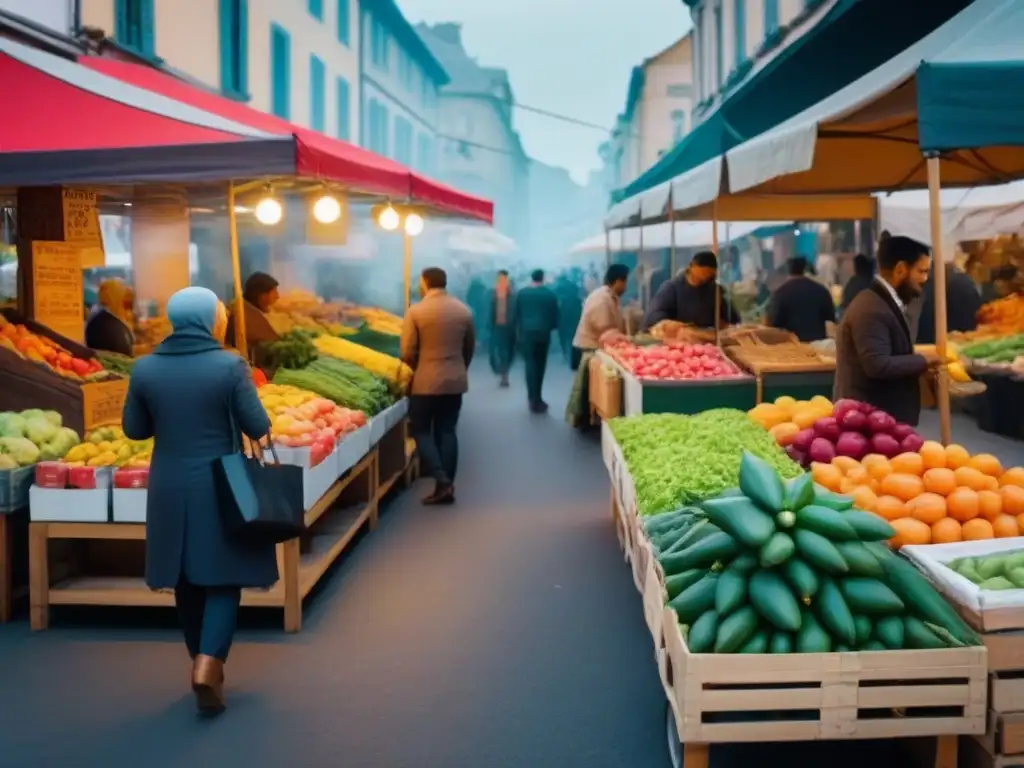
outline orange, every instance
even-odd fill
[[[960,523],[950,517],[946,517],[931,526],[932,535],[931,540],[933,544],[960,542],[963,538],[963,531]]]
[[[839,468],[830,464],[812,462],[811,468],[813,481],[833,492],[839,492],[843,476]]]
[[[1007,485],[1000,488],[999,492],[1002,498],[1002,510],[1004,513],[1016,516],[1024,513],[1024,489],[1014,485]]]
[[[877,497],[874,513],[887,520],[892,521],[905,517],[907,514],[906,504],[901,500],[891,495],[883,495]]]
[[[925,468],[923,458],[917,453],[906,452],[894,457],[890,462],[893,472],[914,475],[920,477],[923,473]]]
[[[984,475],[984,490],[998,491],[999,487],[999,483],[997,478],[989,475]]]
[[[942,468],[946,468],[946,454],[945,449],[940,442],[933,441],[926,441],[922,446],[919,453],[923,461],[926,469]]]
[[[974,456],[969,460],[967,466],[977,469],[984,474],[999,478],[1003,473],[1003,469],[1000,462],[993,454],[982,453]]]
[[[995,520],[991,521],[995,536],[999,538],[1005,538],[1016,537],[1020,535],[1020,531],[1016,517],[1009,515],[1000,515]]]
[[[970,459],[970,454],[964,447],[957,444],[952,444],[945,447],[946,467],[954,469],[967,465]]]
[[[858,464],[855,468],[851,470],[847,473],[847,477],[852,480],[858,485],[864,484],[868,482],[872,479],[867,470]]]
[[[838,467],[843,473],[848,475],[850,472],[856,469],[862,469],[860,462],[855,459],[845,456],[837,456],[831,461],[832,465]]]
[[[1003,506],[1002,497],[998,492],[990,490],[983,490],[978,493],[980,516],[987,520],[992,521],[1001,515]]]
[[[852,492],[852,496],[855,506],[860,509],[873,512],[877,509],[878,498],[872,489],[866,485],[856,486]]]
[[[854,489],[858,487],[855,481],[848,477],[843,477],[840,483],[839,489],[839,493],[846,495],[850,495]]]
[[[945,496],[955,490],[957,486],[955,474],[952,470],[940,467],[936,467],[925,470],[923,477],[923,482],[925,490],[929,492]]]
[[[995,534],[992,524],[988,521],[983,519],[977,518],[964,523],[962,527],[963,540],[969,541],[974,540],[990,539],[994,538]]]
[[[862,461],[862,465],[866,468],[871,476],[878,480],[882,480],[893,471],[891,465],[887,458],[879,454],[868,454]]]
[[[898,473],[894,472],[881,481],[881,489],[884,494],[892,495],[907,503],[924,492],[923,480],[914,474]]]
[[[1020,467],[1014,467],[1005,471],[999,479],[1000,486],[1013,485],[1021,487],[1024,487],[1024,468]]]
[[[792,422],[801,430],[807,429],[811,428],[818,419],[821,418],[820,413],[812,409],[803,409],[792,414]]]
[[[896,531],[896,535],[890,540],[890,545],[896,549],[908,544],[912,545],[931,544],[932,531],[930,526],[918,520],[911,518],[902,518],[889,522]]]
[[[984,474],[978,470],[971,467],[964,466],[956,469],[954,473],[958,486],[969,488],[976,491],[985,490],[987,485]]]
[[[977,493],[969,488],[962,487],[957,489],[946,498],[948,516],[963,523],[978,517],[980,513],[980,504]]]
[[[1019,514],[1016,518],[1018,522],[1018,526],[1020,530],[1024,531],[1024,514]]]
[[[929,525],[933,525],[946,517],[946,502],[945,498],[937,494],[925,492],[915,497],[907,503],[906,508],[910,516]]]
[[[785,422],[771,427],[769,431],[779,445],[783,447],[790,445],[795,437],[801,430],[797,425],[791,422]]]

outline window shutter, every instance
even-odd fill
[[[238,8],[238,33],[236,54],[237,58],[237,70],[239,74],[239,81],[237,85],[240,95],[248,98],[249,93],[248,80],[248,66],[249,62],[248,55],[249,51],[248,40],[249,23],[248,14],[248,0],[237,0]]]
[[[115,9],[115,31],[114,35],[116,40],[123,45],[127,45],[130,38],[128,19],[128,6],[129,0],[116,0]]]
[[[140,3],[141,35],[141,39],[140,44],[141,52],[148,56],[152,57],[156,55],[155,38],[154,30],[155,22],[154,0],[136,0]]]
[[[349,0],[337,0],[337,39],[346,46],[350,46],[350,9]]]

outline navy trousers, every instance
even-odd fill
[[[175,589],[176,605],[188,652],[193,659],[198,655],[206,655],[226,662],[237,626],[237,618],[241,595],[240,587],[206,587],[195,585],[182,579]]]
[[[545,375],[550,345],[550,334],[527,334],[522,343],[522,353],[524,357],[526,385],[529,404],[537,404],[543,402],[542,394],[543,380]]]

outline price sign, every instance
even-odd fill
[[[32,246],[32,278],[33,316],[35,320],[67,338],[80,343],[84,340],[84,309],[82,272],[80,246],[72,243],[33,241]]]
[[[128,388],[128,378],[119,378],[107,381],[97,382],[90,382],[82,385],[84,426],[87,431],[103,426],[120,423]]]
[[[64,241],[78,245],[81,251],[82,268],[104,267],[105,257],[99,219],[96,192],[87,190],[63,187],[62,192],[62,206],[64,229]]]

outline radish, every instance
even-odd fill
[[[904,438],[901,443],[901,451],[916,453],[920,450],[924,443],[923,437],[915,433],[911,433]]]
[[[847,410],[840,416],[835,418],[840,428],[845,432],[864,432],[867,428],[867,416],[858,410]]]
[[[850,399],[840,399],[835,404],[833,410],[833,417],[841,423],[845,415],[850,412],[859,412],[862,404],[857,401]]]
[[[812,442],[808,453],[808,457],[812,462],[829,463],[835,458],[836,452],[834,444],[830,441],[822,437],[817,437]]]
[[[810,446],[816,435],[813,429],[809,428],[801,431],[794,437],[791,446],[796,452],[805,453],[809,450]]]
[[[861,432],[848,431],[840,435],[839,439],[836,443],[836,453],[840,456],[850,457],[859,461],[868,453],[870,446],[868,439]]]
[[[887,458],[891,458],[903,452],[900,443],[890,435],[882,432],[873,435],[871,439],[871,447],[873,452],[881,454]]]
[[[877,410],[867,416],[867,420],[868,428],[872,434],[888,434],[896,425],[895,419],[890,415],[883,411]]]
[[[831,417],[823,417],[814,422],[813,428],[815,433],[818,438],[823,438],[834,444],[839,439],[840,433],[840,429],[835,418]]]

